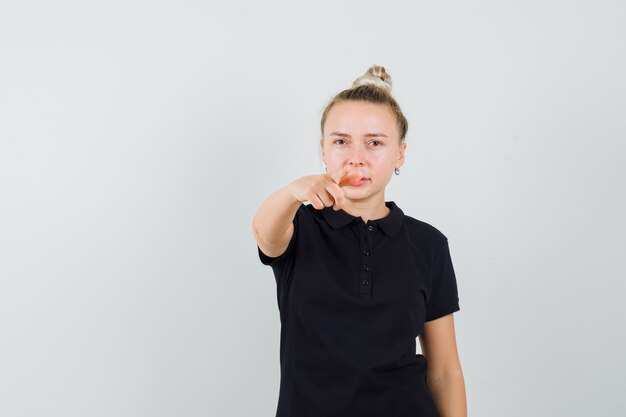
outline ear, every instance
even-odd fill
[[[406,149],[407,144],[406,143],[402,143],[400,146],[399,154],[397,160],[398,164],[397,167],[400,168],[404,163],[405,159],[404,157]]]

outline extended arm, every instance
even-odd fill
[[[302,202],[294,198],[291,192],[286,187],[277,191],[271,195],[262,203],[253,219],[252,227],[254,236],[257,243],[262,252],[271,257],[277,257],[285,252],[293,233],[293,220]]]
[[[253,220],[252,228],[254,236],[261,251],[271,257],[277,257],[284,253],[294,233],[293,221],[299,208],[303,202],[309,201],[315,209],[321,210],[325,207],[335,206],[337,210],[343,207],[345,199],[341,185],[350,184],[359,179],[360,175],[354,172],[349,172],[349,166],[347,165],[336,171],[323,174],[308,175],[300,178],[269,196],[259,208]]]

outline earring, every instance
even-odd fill
[[[395,175],[399,175],[400,171],[398,168],[395,168],[394,171]]]

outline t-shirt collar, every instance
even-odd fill
[[[377,224],[386,235],[390,237],[394,235],[401,227],[404,215],[403,211],[396,205],[394,201],[389,201],[384,203],[391,211],[386,217],[379,219],[367,221],[369,223]],[[322,215],[329,225],[335,229],[343,227],[354,221],[360,220],[361,216],[354,216],[344,211],[343,209],[336,211],[332,207],[324,207],[322,210]]]

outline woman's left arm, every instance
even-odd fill
[[[437,409],[441,417],[467,417],[467,408],[465,386],[463,375],[457,349],[453,315],[452,313],[437,319],[424,323],[424,329],[419,338],[422,354],[426,356],[428,365],[427,372],[427,382]]]

